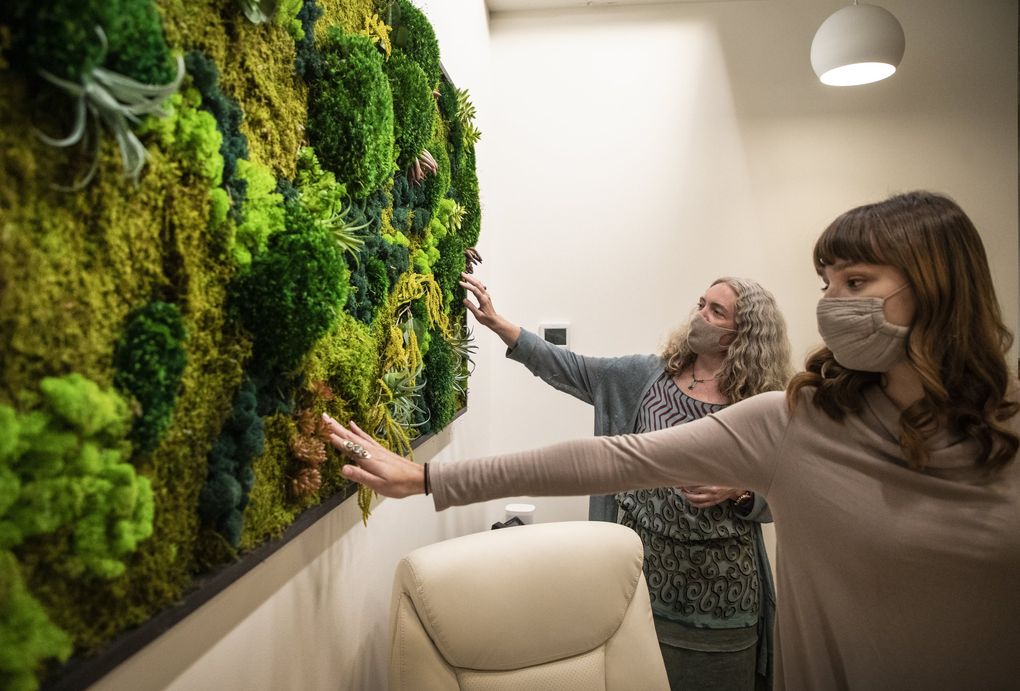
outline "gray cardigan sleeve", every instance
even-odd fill
[[[535,334],[522,328],[518,342],[507,351],[507,357],[524,365],[536,376],[557,389],[573,396],[589,404],[594,404],[595,392],[606,365],[614,359],[608,358],[587,357],[553,345],[545,341]]]

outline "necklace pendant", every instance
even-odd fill
[[[688,390],[693,390],[695,387],[696,383],[698,383],[697,379],[692,378],[691,382],[687,387]]]

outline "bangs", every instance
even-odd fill
[[[818,239],[814,247],[813,256],[816,272],[821,273],[823,268],[840,262],[880,264],[891,264],[889,248],[883,247],[882,238],[889,242],[890,236],[881,217],[872,211],[872,206],[855,209],[840,216],[830,224]]]

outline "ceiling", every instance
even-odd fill
[[[738,0],[485,0],[489,11],[493,13],[538,10],[591,7],[598,6],[626,6],[649,5],[682,4],[689,4],[695,2],[732,2]]]

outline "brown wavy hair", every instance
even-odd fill
[[[1004,423],[1018,412],[1020,405],[1008,398],[1014,378],[1004,358],[1014,339],[1003,323],[983,245],[974,224],[957,204],[946,197],[920,190],[850,210],[833,221],[814,245],[816,271],[840,261],[894,266],[905,274],[913,291],[917,311],[908,336],[907,358],[922,383],[924,396],[900,414],[900,443],[910,467],[923,468],[929,459],[928,438],[941,428],[979,441],[981,451],[976,464],[991,469],[1002,467],[1016,457],[1020,438]],[[808,356],[805,371],[794,376],[786,393],[792,410],[801,389],[814,387],[813,402],[835,421],[861,409],[863,389],[881,381],[881,375],[841,367],[825,346]]]
[[[732,403],[763,392],[784,389],[792,374],[790,348],[785,321],[771,293],[754,280],[722,276],[710,285],[725,283],[735,292],[736,298],[734,319],[736,330],[735,338],[729,346],[719,376],[719,391]],[[661,355],[665,362],[666,371],[672,376],[678,375],[693,364],[697,356],[688,346],[689,322],[672,333]]]

